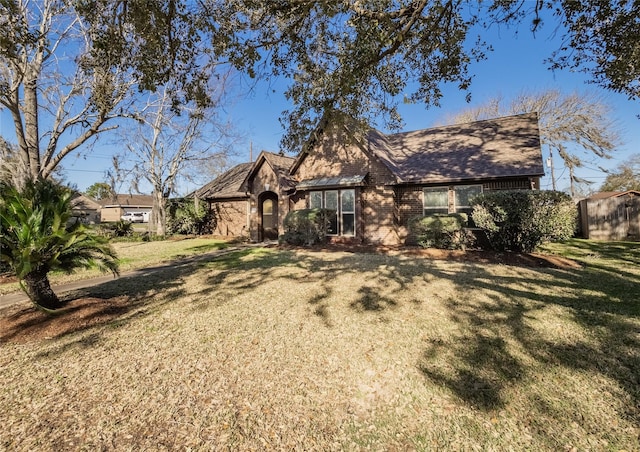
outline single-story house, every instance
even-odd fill
[[[153,205],[153,199],[151,195],[144,195],[118,194],[114,197],[105,199],[99,201],[101,207],[100,212],[101,218],[101,222],[112,222],[119,221],[124,214],[128,212],[139,212],[143,213],[147,221]]]
[[[432,213],[469,212],[471,196],[486,191],[513,189],[539,189],[540,178],[544,175],[537,114],[533,113],[394,134],[386,134],[373,129],[364,134],[353,133],[346,127],[320,134],[318,140],[294,159],[263,151],[255,162],[241,164],[195,192],[195,196],[208,202],[211,209],[226,213],[218,217],[217,231],[226,235],[247,235],[253,242],[273,239],[283,232],[283,219],[289,211],[307,208],[325,208],[335,210],[336,216],[330,225],[329,236],[333,241],[350,241],[392,245],[405,243],[408,236],[407,224],[410,217]]]
[[[225,172],[211,182],[199,189],[187,197],[195,196],[199,199],[206,200],[209,204],[209,209],[214,210],[215,214],[214,234],[223,236],[238,237],[249,235],[249,194],[243,183],[254,163],[242,163]]]
[[[632,190],[625,191],[596,193],[585,199],[579,200],[578,205],[581,237],[597,240],[625,240],[640,241],[640,191]]]
[[[72,217],[77,219],[83,223],[88,224],[95,224],[100,223],[100,214],[101,206],[99,202],[88,196],[76,192],[71,199]]]

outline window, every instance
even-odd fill
[[[423,201],[424,215],[428,215],[438,213],[448,213],[449,209],[448,204],[448,187],[430,187],[423,189]]]
[[[355,236],[355,190],[342,190],[340,193],[340,198],[341,202],[340,206],[341,220],[341,235],[350,236]]]
[[[454,207],[454,212],[465,212],[467,213],[471,211],[471,203],[474,197],[482,193],[482,185],[459,185],[461,186],[443,187],[428,187],[423,189],[423,201],[424,215],[440,213],[449,213],[449,191],[453,191]]]
[[[454,186],[455,202],[455,211],[459,213],[460,212],[471,212],[471,202],[474,197],[482,193],[482,185],[467,185],[465,186]]]
[[[332,214],[329,222],[328,235],[339,235],[338,214],[338,195],[339,193],[336,189],[331,191],[324,191],[324,208],[333,211],[335,211],[335,215]]]
[[[323,202],[322,203],[323,197],[323,193],[320,191],[314,191],[310,192],[309,204],[309,208],[322,208]]]
[[[355,189],[345,189],[342,190],[311,191],[309,195],[309,208],[322,208],[334,211],[335,213],[330,219],[327,235],[355,236]]]

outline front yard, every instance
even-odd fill
[[[79,299],[73,325],[65,328],[65,316],[42,320],[19,311],[0,331],[0,424],[0,449],[19,450],[109,449],[126,450],[222,449],[377,450],[505,450],[638,450],[640,446],[640,248],[637,244],[602,244],[575,240],[568,245],[547,248],[579,262],[583,268],[534,268],[482,262],[433,260],[415,256],[254,248],[227,254],[209,262],[194,262],[136,279],[125,278],[74,294]],[[13,329],[22,316],[28,322]]]

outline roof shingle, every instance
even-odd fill
[[[253,166],[253,162],[238,164],[219,176],[215,179],[196,191],[195,194],[202,199],[216,199],[239,198],[248,197],[243,183]]]
[[[537,114],[533,113],[461,124],[387,135],[375,130],[371,131],[368,136],[369,149],[388,167],[400,183],[436,183],[515,176],[540,176],[544,174],[540,144]]]

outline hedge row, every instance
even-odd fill
[[[569,239],[575,232],[577,221],[577,208],[570,196],[562,192],[548,191],[519,190],[509,191],[488,192],[477,196],[472,200],[472,219],[475,226],[484,232],[492,249],[500,251],[531,252],[542,243]],[[458,249],[467,247],[473,243],[473,238],[466,228],[467,224],[466,214],[443,214],[412,218],[409,222],[409,229],[421,246],[448,249]]]

